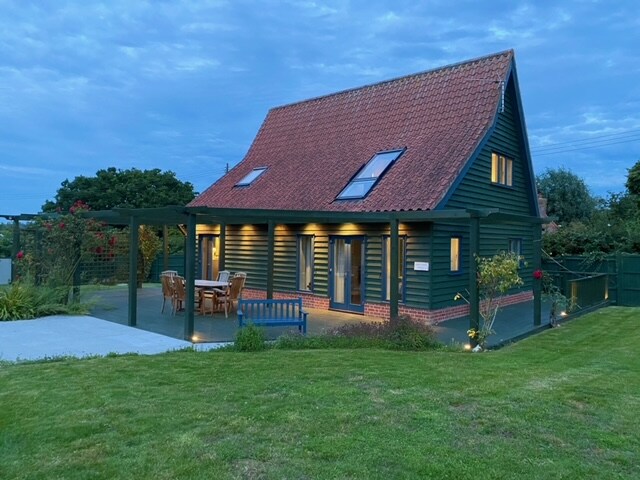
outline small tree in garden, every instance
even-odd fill
[[[162,242],[158,236],[150,227],[143,225],[139,227],[139,242],[138,257],[139,261],[138,272],[138,286],[141,287],[143,282],[149,275],[152,264],[162,247]]]
[[[480,330],[470,329],[467,334],[483,348],[488,337],[494,333],[493,326],[498,312],[501,306],[501,298],[512,288],[520,286],[524,283],[518,274],[518,269],[521,258],[514,253],[502,252],[491,257],[476,257],[478,271],[477,276],[480,303],[479,312],[482,319]],[[468,295],[457,293],[454,300],[463,300],[469,303]]]

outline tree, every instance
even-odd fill
[[[183,182],[177,179],[174,172],[168,171],[163,173],[160,169],[144,170],[133,169],[122,170],[111,167],[97,172],[95,177],[78,176],[73,181],[64,180],[58,190],[54,201],[47,201],[42,208],[44,212],[67,211],[78,201],[82,201],[93,210],[107,210],[118,207],[125,208],[148,208],[172,205],[184,205],[191,201],[195,196],[193,185],[188,182]]]
[[[0,224],[0,258],[10,258],[12,254],[13,228],[13,226],[9,224]]]
[[[626,183],[626,187],[629,192],[633,195],[640,196],[640,160],[636,164],[628,170],[628,175]]]
[[[501,252],[491,257],[476,257],[477,267],[477,279],[478,291],[480,298],[479,311],[482,321],[479,330],[473,329],[468,330],[469,337],[477,342],[480,347],[484,348],[488,337],[494,333],[493,326],[498,312],[502,304],[502,298],[512,288],[523,285],[523,281],[518,273],[521,257],[510,252]],[[470,304],[470,295],[465,295],[457,292],[453,300],[463,300]]]
[[[596,203],[584,181],[570,170],[561,167],[558,169],[548,169],[541,175],[537,177],[537,183],[538,189],[548,201],[548,205],[547,210],[549,215],[557,217],[559,223],[566,224],[575,220],[584,221],[589,219],[595,211]]]

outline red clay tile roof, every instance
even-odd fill
[[[349,211],[393,211],[434,209],[446,193],[493,123],[500,101],[500,81],[506,80],[513,57],[513,50],[429,71],[272,109],[268,114],[244,160],[195,199],[188,205],[216,207],[295,210]],[[353,176],[377,152],[405,147],[406,151],[390,168],[366,198],[357,200],[335,200]],[[267,171],[248,187],[235,187],[236,183],[256,167],[268,167]]]

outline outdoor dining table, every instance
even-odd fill
[[[215,288],[225,288],[229,286],[229,283],[224,281],[212,280],[196,279],[194,282],[195,287],[208,289]]]
[[[196,279],[194,282],[194,286],[199,289],[198,298],[199,298],[198,302],[201,313],[204,313],[204,304],[203,291],[218,289],[223,290],[225,295],[229,294],[228,293],[229,282],[225,281],[214,280]]]

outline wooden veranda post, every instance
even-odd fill
[[[129,242],[129,274],[128,295],[129,299],[128,322],[128,326],[136,326],[137,322],[137,294],[138,272],[138,255],[139,223],[137,218],[131,215],[129,222],[130,233]]]
[[[390,304],[390,320],[393,321],[397,320],[398,316],[399,290],[398,292],[399,278],[398,272],[399,268],[399,221],[396,217],[392,217],[390,223],[390,275],[390,290],[389,294]]]
[[[163,271],[169,270],[169,250],[168,227],[165,223],[163,226]]]
[[[194,314],[195,292],[195,267],[196,245],[196,215],[189,213],[187,221],[186,250],[185,273],[186,295],[185,315],[184,336],[184,340],[192,341],[194,333]]]
[[[274,259],[275,237],[275,223],[272,219],[268,221],[267,264],[267,290],[266,294],[268,299],[273,299],[274,281]]]
[[[476,214],[472,214],[470,220],[470,234],[469,257],[469,287],[470,321],[469,328],[478,332],[480,329],[480,311],[479,307],[480,303],[477,276],[478,271],[477,264],[477,258],[480,248],[480,217]],[[474,348],[477,344],[477,340],[471,337],[471,344]]]

